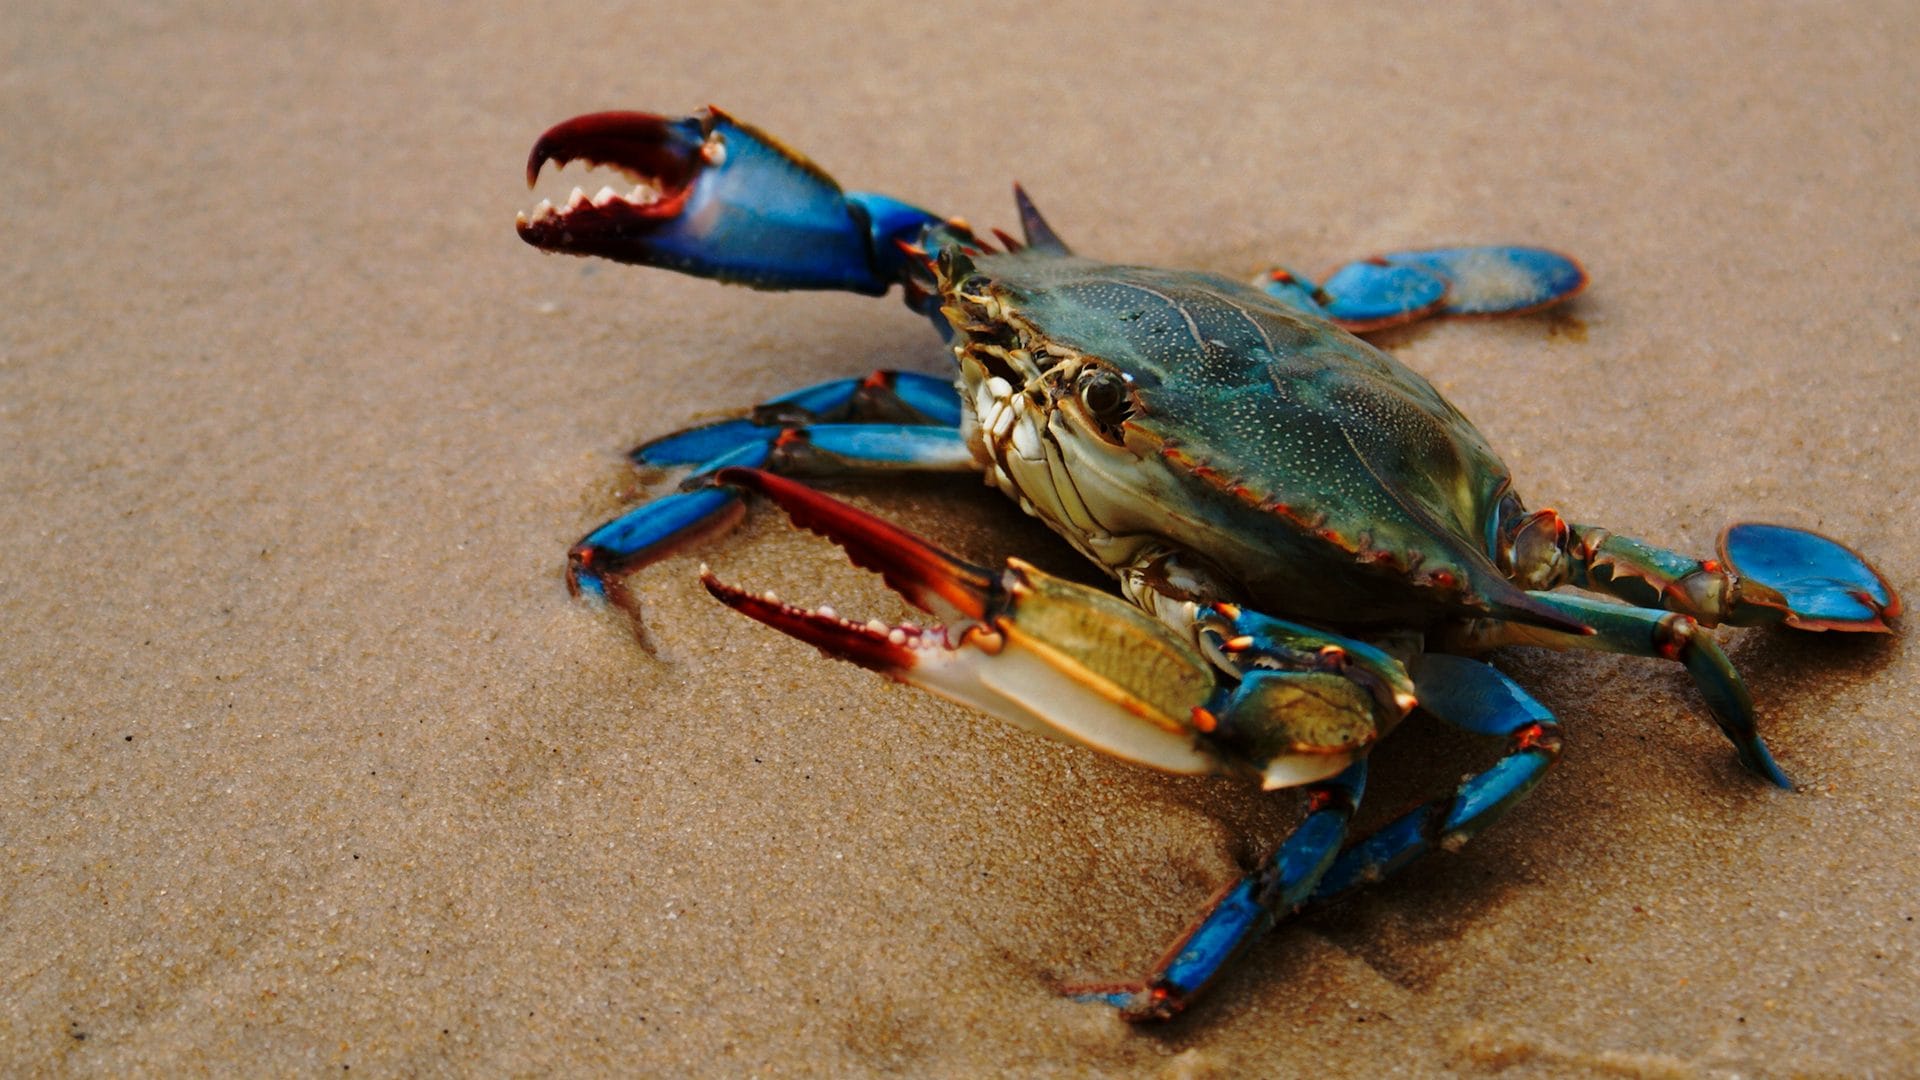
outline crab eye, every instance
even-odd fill
[[[1130,410],[1126,383],[1120,375],[1106,368],[1090,368],[1082,373],[1077,380],[1077,389],[1082,403],[1097,421],[1112,424],[1124,419]]]

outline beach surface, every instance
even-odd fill
[[[943,373],[938,341],[895,300],[757,292],[532,250],[514,235],[514,213],[587,180],[575,171],[524,190],[526,151],[548,124],[601,108],[687,113],[712,102],[798,146],[846,183],[1012,229],[1016,178],[1081,253],[1248,276],[1279,261],[1312,271],[1378,251],[1455,242],[1532,242],[1578,254],[1594,284],[1561,313],[1413,328],[1384,342],[1450,396],[1502,452],[1530,504],[1705,556],[1729,520],[1784,521],[1847,539],[1909,593],[1919,590],[1920,257],[1920,35],[1908,4],[1345,6],[1299,4],[1182,14],[1158,4],[972,5],[917,20],[886,4],[260,7],[18,2],[0,14],[0,290],[0,1072],[13,1075],[1898,1076],[1920,1063],[1919,668],[1904,628],[1891,638],[1721,630],[1795,793],[1743,774],[1681,669],[1658,661],[1512,650],[1495,660],[1563,720],[1566,755],[1533,796],[1481,839],[1268,936],[1182,1021],[1139,1030],[1054,988],[1140,974],[1209,897],[1287,833],[1298,806],[1225,780],[1170,779],[1037,738],[818,655],[711,602],[695,571],[883,620],[906,611],[878,580],[762,507],[735,533],[635,576],[646,636],[567,597],[563,554],[585,530],[669,483],[626,464],[631,444],[802,385],[888,366]],[[969,557],[1074,568],[1074,553],[993,491],[960,479],[836,491]],[[1439,793],[1500,749],[1416,720],[1377,750],[1368,821]]]

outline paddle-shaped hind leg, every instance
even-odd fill
[[[1472,246],[1395,252],[1347,264],[1327,274],[1322,285],[1285,267],[1275,268],[1255,279],[1255,286],[1292,307],[1329,320],[1353,333],[1367,333],[1437,316],[1496,316],[1529,313],[1569,300],[1584,288],[1588,280],[1584,269],[1573,258],[1547,249],[1512,246]]]
[[[1562,745],[1558,725],[1548,711],[1502,673],[1478,661],[1439,653],[1417,657],[1412,666],[1422,708],[1452,725],[1480,734],[1506,737],[1510,741],[1506,755],[1488,769],[1462,782],[1451,795],[1425,803],[1344,849],[1321,878],[1309,901],[1317,905],[1360,886],[1380,881],[1436,847],[1455,849],[1523,799],[1558,759]]]

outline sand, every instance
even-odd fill
[[[901,608],[877,582],[764,510],[729,539],[636,578],[654,651],[564,593],[565,546],[647,488],[620,456],[635,441],[805,383],[890,365],[941,371],[934,339],[896,303],[753,292],[534,252],[513,235],[525,151],[547,124],[590,109],[723,106],[804,148],[849,183],[1007,226],[1016,177],[1084,253],[1240,274],[1432,242],[1530,240],[1579,253],[1595,283],[1566,316],[1432,326],[1390,341],[1482,425],[1534,504],[1705,554],[1728,519],[1788,520],[1847,538],[1915,592],[1920,216],[1915,24],[1905,4],[1473,8],[1295,5],[1238,13],[984,3],[908,21],[887,5],[541,5],[453,12],[322,4],[284,13],[216,6],[21,2],[1,13],[0,463],[0,1072],[15,1074],[1239,1075],[1778,1076],[1911,1073],[1920,1066],[1915,661],[1906,642],[1724,631],[1797,794],[1741,774],[1681,672],[1658,662],[1512,651],[1498,662],[1564,719],[1567,755],[1534,797],[1476,843],[1268,938],[1189,1019],[1147,1032],[1055,995],[1056,982],[1138,973],[1210,894],[1286,830],[1296,808],[1223,781],[1170,780],[1037,739],[815,655],[712,604],[694,581],[700,557],[731,579],[888,618]],[[990,491],[957,481],[853,497],[970,555],[1073,566],[1073,554]],[[1488,761],[1497,748],[1414,724],[1376,754],[1376,808],[1403,806]]]

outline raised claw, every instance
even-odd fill
[[[605,112],[580,116],[552,127],[535,142],[526,167],[530,187],[548,162],[564,165],[577,160],[618,170],[635,186],[626,194],[605,190],[592,199],[580,191],[562,208],[546,202],[516,222],[521,239],[545,251],[597,256],[764,288],[787,289],[839,289],[879,296],[901,278],[901,257],[893,243],[935,220],[930,214],[885,197],[850,195],[807,158],[714,107],[690,117],[673,119],[640,112]]]
[[[1902,607],[1897,593],[1865,559],[1841,543],[1811,531],[1771,524],[1739,523],[1728,527],[1719,538],[1719,552],[1740,582],[1740,603],[1773,611],[1786,626],[1806,630],[1890,632],[1885,618],[1898,616]]]

